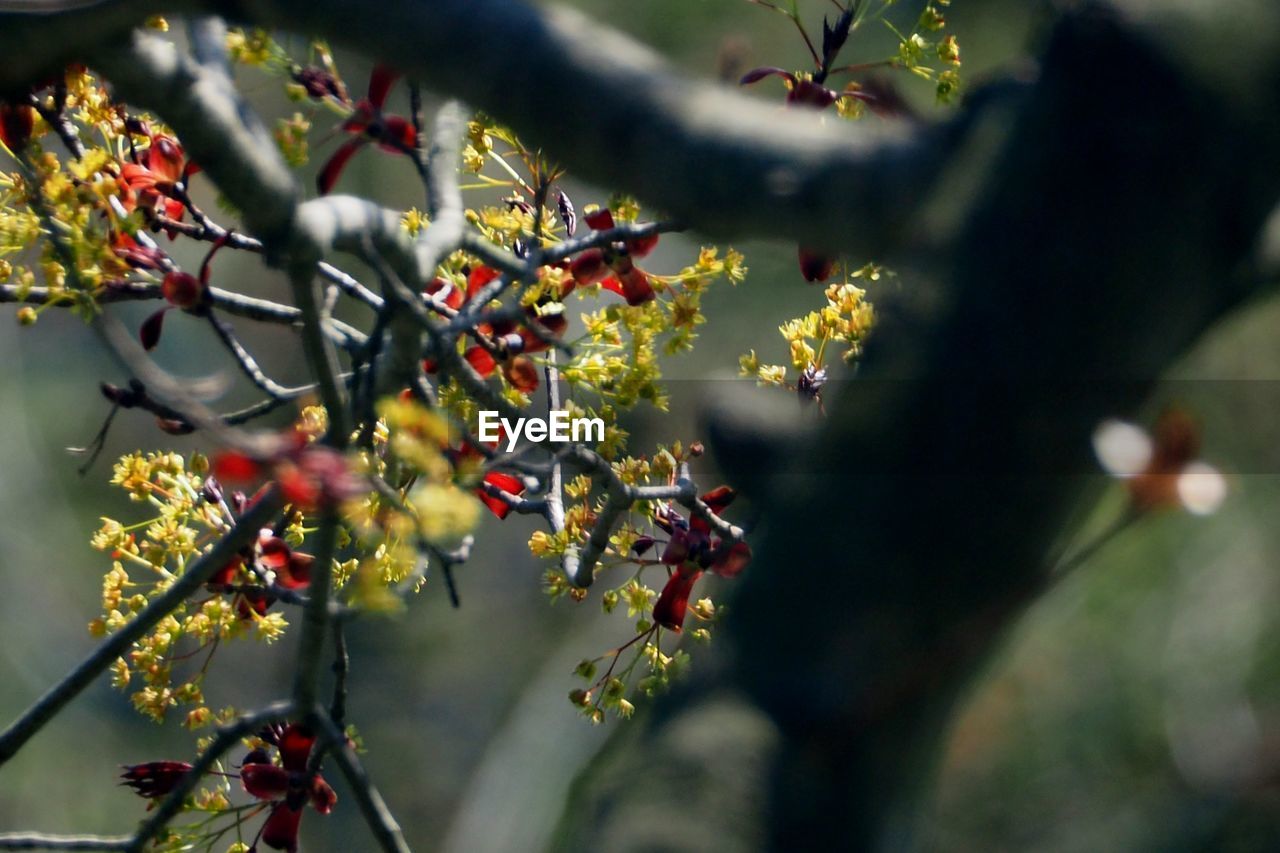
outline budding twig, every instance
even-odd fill
[[[231,560],[243,546],[253,541],[282,506],[278,491],[271,489],[241,517],[233,528],[207,551],[188,565],[185,572],[122,627],[102,642],[96,649],[41,697],[0,735],[0,767],[72,699],[100,675],[142,637]]]

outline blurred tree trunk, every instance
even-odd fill
[[[732,600],[732,663],[698,690],[682,691],[650,718],[644,737],[584,779],[564,823],[561,849],[586,849],[609,837],[608,850],[697,849],[712,824],[728,830],[717,849],[750,849],[763,837],[773,849],[897,849],[911,845],[914,810],[957,696],[1014,618],[1041,592],[1072,509],[1099,484],[1088,439],[1101,419],[1134,413],[1158,375],[1215,320],[1255,289],[1249,263],[1261,228],[1280,191],[1280,9],[1264,2],[1215,3],[1208,11],[1178,3],[1154,13],[1135,1],[1132,17],[1094,3],[1067,10],[1053,26],[1034,85],[978,92],[966,108],[964,143],[915,229],[942,246],[906,246],[904,299],[888,309],[856,381],[843,388],[821,435],[800,440],[761,430],[758,400],[713,414],[715,446],[725,467],[743,483],[765,523],[757,559]],[[646,782],[704,737],[724,740],[725,701],[743,721],[741,747],[721,746],[721,763],[678,788]],[[743,811],[687,808],[743,787],[745,777],[764,787],[768,804],[752,839]],[[619,826],[622,815],[651,815]]]

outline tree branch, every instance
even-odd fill
[[[74,851],[124,851],[132,841],[132,836],[60,835],[31,832],[27,833],[0,833],[0,850],[41,850]]]
[[[204,584],[244,546],[256,538],[260,530],[281,508],[281,499],[274,488],[240,518],[236,525],[203,555],[189,565],[186,571],[132,619],[98,646],[93,652],[41,697],[0,735],[0,767],[6,762],[57,713],[162,619]]]
[[[388,853],[410,853],[410,849],[404,839],[401,829],[367,774],[354,750],[350,746],[345,735],[322,709],[317,708],[310,717],[327,744],[330,752],[347,782],[370,829],[382,850]]]

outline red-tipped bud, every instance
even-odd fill
[[[162,308],[149,316],[145,319],[139,329],[139,341],[144,349],[148,351],[153,350],[159,343],[163,329],[164,316],[169,308]]]
[[[30,138],[34,128],[35,111],[31,106],[22,104],[16,105],[0,102],[0,140],[12,151],[16,153],[26,145]]]
[[[145,798],[155,798],[165,796],[173,790],[181,779],[192,767],[190,763],[174,761],[156,761],[147,763],[123,767],[122,784],[133,788],[136,793]]]
[[[289,771],[279,766],[268,763],[246,763],[240,769],[241,780],[244,788],[250,795],[262,800],[274,800],[283,798],[289,791]]]
[[[607,208],[599,208],[591,213],[585,214],[584,219],[585,223],[591,228],[598,231],[611,229],[615,227],[615,223],[611,211]]]
[[[816,251],[802,246],[798,250],[798,256],[800,268],[802,275],[807,282],[824,282],[833,274],[835,259]]]
[[[526,394],[531,393],[537,389],[539,383],[538,370],[532,361],[526,356],[520,355],[510,360],[503,368],[503,374],[511,385],[519,391]]]

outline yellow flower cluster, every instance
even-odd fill
[[[852,362],[861,354],[863,342],[874,325],[875,317],[873,306],[866,298],[865,290],[848,281],[830,284],[823,292],[827,303],[822,308],[786,322],[778,328],[788,346],[790,365],[798,371],[823,369],[828,350],[832,345],[843,348],[841,356],[845,362]],[[756,378],[762,384],[780,386],[787,385],[787,366],[777,364],[763,364],[753,350],[739,358],[740,375]],[[879,267],[869,265],[853,273],[851,277],[878,280],[884,272]]]

